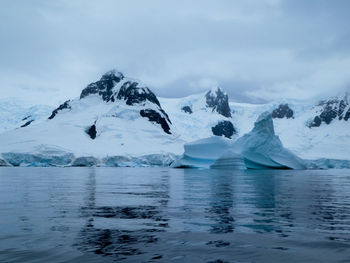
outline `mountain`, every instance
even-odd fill
[[[308,126],[311,128],[312,127],[319,127],[323,124],[329,124],[333,121],[336,120],[340,120],[348,121],[350,117],[350,99],[348,98],[348,94],[346,93],[344,97],[336,98],[319,102],[316,107],[316,115],[313,119],[312,122],[310,122]]]
[[[207,93],[188,97],[182,100],[160,99],[147,87],[136,80],[126,77],[120,72],[113,70],[103,75],[100,80],[92,83],[83,89],[79,98],[66,101],[51,112],[45,121],[34,122],[19,129],[5,132],[0,135],[0,147],[3,158],[12,165],[67,165],[73,163],[78,165],[101,163],[111,165],[148,165],[168,163],[174,160],[175,156],[181,154],[185,142],[217,134],[232,138],[236,133],[230,117],[223,116],[230,114],[227,95],[219,89],[213,90]],[[181,110],[185,106],[191,107],[191,113]],[[210,105],[206,102],[210,94]]]
[[[4,110],[0,112],[0,147],[1,159],[13,165],[74,165],[78,166],[91,165],[124,166],[157,165],[168,165],[184,152],[184,144],[200,140],[213,144],[213,141],[223,140],[231,143],[253,130],[255,122],[263,112],[268,111],[273,119],[275,133],[287,149],[303,159],[312,160],[322,159],[331,160],[325,167],[339,166],[344,165],[335,160],[350,160],[350,122],[349,118],[350,104],[347,94],[319,101],[294,101],[286,100],[263,104],[254,104],[230,102],[226,93],[220,88],[182,98],[159,98],[146,86],[139,81],[125,76],[116,70],[112,70],[103,75],[100,79],[86,86],[82,91],[80,97],[66,101],[54,109],[43,106],[27,107],[18,103],[0,104]],[[313,164],[320,168],[322,161]]]

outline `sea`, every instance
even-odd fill
[[[77,168],[61,168],[8,167],[0,169],[0,262],[58,262],[192,262],[217,263],[242,262],[350,262],[350,170],[215,170],[156,168],[107,168],[103,167]]]

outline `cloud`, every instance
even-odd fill
[[[184,1],[138,0],[122,1],[106,0],[96,1],[80,0],[72,1],[66,0],[48,1],[40,0],[19,2],[4,0],[0,12],[0,81],[1,97],[14,96],[25,98],[37,103],[56,104],[70,98],[79,96],[81,90],[89,83],[96,80],[108,69],[117,68],[128,76],[140,79],[160,95],[178,97],[204,91],[212,85],[223,87],[234,101],[259,102],[285,97],[289,98],[302,97],[306,99],[346,88],[350,80],[346,71],[350,64],[349,36],[350,32],[349,1],[343,0],[336,1],[316,0],[305,1],[293,0],[243,0],[237,1],[221,0],[217,1],[205,0]]]

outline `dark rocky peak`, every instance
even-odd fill
[[[105,102],[114,102],[117,100],[125,100],[127,105],[133,105],[143,103],[148,101],[157,105],[161,107],[159,102],[156,96],[149,88],[145,87],[141,87],[138,82],[124,77],[124,75],[118,71],[112,70],[103,75],[99,81],[90,84],[81,92],[80,99],[82,99],[93,94],[97,94],[102,97]],[[120,89],[116,89],[115,87],[119,82]]]
[[[184,108],[183,106],[181,110],[186,113],[192,114],[193,112],[191,107],[189,106],[184,106]]]
[[[69,105],[70,100],[69,100],[65,102],[58,107],[58,108],[53,111],[51,115],[48,119],[50,119],[50,120],[54,118],[58,113],[58,112],[63,110],[66,109],[71,109],[70,103]]]
[[[348,121],[350,117],[350,103],[348,98],[348,94],[346,94],[343,98],[339,98],[327,100],[320,101],[317,106],[321,108],[320,109],[317,114],[308,126],[311,128],[312,127],[317,127],[321,126],[322,123],[329,124],[334,120],[336,119],[341,120]]]
[[[208,91],[206,95],[205,94],[207,107],[212,108],[213,111],[216,111],[220,114],[226,117],[231,117],[231,111],[229,105],[228,95],[225,93],[219,88],[215,90]]]
[[[90,84],[84,89],[83,90],[80,96],[80,100],[81,99],[88,96],[92,94],[97,94],[102,97],[103,100],[107,102],[111,101],[114,102],[114,91],[113,89],[117,83],[124,79],[124,75],[122,73],[115,70],[113,70],[104,74],[99,81]]]
[[[290,118],[294,118],[294,113],[292,109],[290,108],[288,104],[280,104],[277,108],[272,111],[272,118],[281,118],[279,119],[285,118],[289,119]]]
[[[230,121],[220,121],[216,126],[212,127],[212,131],[214,135],[219,136],[224,136],[230,139],[231,139],[233,135],[237,133],[236,130],[233,125]]]
[[[119,100],[125,100],[127,105],[131,105],[138,104],[148,101],[157,105],[161,107],[159,102],[156,96],[149,88],[145,87],[138,87],[140,83],[129,81],[128,81],[123,84],[118,93],[117,98]]]

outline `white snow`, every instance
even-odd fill
[[[215,126],[220,121],[227,120],[233,122],[234,119],[225,117],[219,114],[206,106],[206,101],[205,97],[206,93],[202,93],[178,99],[179,98],[158,98],[161,104],[163,109],[167,112],[171,120],[173,125],[173,129],[179,134],[184,142],[188,142],[208,137],[213,135],[211,128]],[[181,110],[184,106],[190,106],[193,112],[192,114],[186,113]]]
[[[27,102],[13,98],[2,98],[0,101],[0,133],[18,128],[23,125],[27,122],[32,120],[36,122],[39,122],[49,117],[53,109],[52,107],[45,105],[32,105]]]

